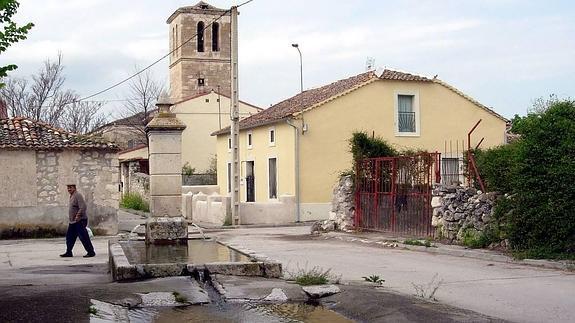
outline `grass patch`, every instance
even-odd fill
[[[371,275],[366,277],[362,277],[365,281],[374,283],[382,285],[381,284],[386,281],[383,279],[378,275]]]
[[[487,247],[492,241],[487,234],[478,231],[474,229],[467,229],[464,233],[461,241],[464,246],[474,249],[483,248]]]
[[[93,315],[97,314],[97,308],[93,305],[91,305],[88,310],[89,314],[93,314]]]
[[[406,245],[423,246],[427,248],[431,247],[435,247],[436,246],[432,244],[430,240],[425,240],[411,239],[407,239],[402,243]]]
[[[149,204],[140,194],[136,193],[128,193],[123,195],[121,200],[120,202],[120,206],[124,208],[143,211],[145,212],[149,212]]]
[[[547,250],[543,248],[537,249],[532,249],[517,251],[513,251],[512,254],[514,258],[522,260],[523,259],[540,259],[561,260],[570,260],[575,261],[575,254],[571,253],[559,253]]]
[[[332,281],[339,284],[340,277],[335,275],[331,272],[331,268],[325,270],[320,267],[316,266],[310,269],[306,268],[299,268],[294,272],[290,272],[286,271],[288,275],[288,280],[291,280],[302,286],[318,285],[322,285],[330,283]]]
[[[187,297],[183,295],[176,291],[175,291],[172,293],[174,297],[176,302],[181,303],[187,303],[188,301]]]

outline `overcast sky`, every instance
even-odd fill
[[[575,96],[575,4],[569,1],[479,0],[474,1],[456,0],[383,1],[371,0],[255,0],[239,10],[240,99],[265,108],[299,92],[299,55],[290,44],[298,42],[303,54],[305,88],[323,85],[364,71],[367,57],[374,57],[376,66],[392,68],[442,79],[507,117],[525,113],[533,99],[554,93],[563,98]],[[20,68],[10,75],[26,76],[39,69],[44,59],[56,57],[59,51],[63,54],[68,86],[85,96],[98,91],[130,75],[138,65],[142,68],[168,52],[168,27],[165,20],[177,7],[194,4],[198,1],[167,0],[20,0],[21,6],[15,20],[21,22],[34,22],[36,26],[30,31],[28,39],[12,46],[1,57],[0,64],[15,63]],[[154,76],[168,85],[167,61],[163,61],[153,69]],[[123,86],[101,95],[97,99],[122,99],[127,87]],[[207,1],[220,8],[227,8],[239,2],[225,0]]]

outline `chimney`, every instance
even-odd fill
[[[7,107],[7,106],[4,100],[0,98],[0,119],[6,119],[8,118]]]

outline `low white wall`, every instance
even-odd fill
[[[263,203],[240,203],[241,224],[274,224],[272,225],[294,223],[296,220],[296,215],[295,213],[296,209],[295,196],[289,195],[283,195],[276,201],[271,201]]]
[[[184,216],[190,221],[198,223],[207,223],[219,226],[226,224],[226,217],[231,223],[231,200],[229,196],[224,196],[214,193],[207,195],[201,192],[194,194],[190,193],[184,194],[182,199]],[[266,224],[275,225],[293,223],[296,221],[295,211],[296,211],[295,197],[290,195],[279,196],[278,201],[273,201],[262,203],[245,202],[240,204],[241,219],[241,224]]]
[[[300,221],[304,222],[307,221],[312,221],[325,220],[329,218],[329,213],[331,210],[331,203],[301,203],[301,216]]]
[[[206,195],[202,193],[194,194],[191,199],[192,203],[190,218],[189,219],[193,222],[207,223],[220,226],[226,222],[226,216],[230,213],[229,209],[230,203],[230,198],[226,196],[222,196],[215,193],[211,195]]]

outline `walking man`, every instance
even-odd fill
[[[75,184],[67,184],[67,190],[70,195],[69,206],[69,224],[66,235],[66,246],[67,248],[65,253],[60,255],[62,257],[73,257],[72,251],[77,238],[79,237],[82,244],[87,253],[84,257],[95,257],[95,252],[86,228],[87,227],[88,219],[86,212],[86,204],[82,195],[78,192],[77,192]]]

